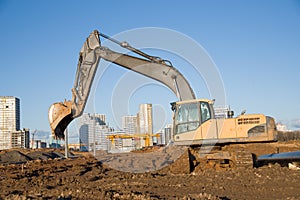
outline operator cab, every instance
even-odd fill
[[[195,131],[200,125],[209,120],[214,118],[213,105],[214,101],[213,101],[206,99],[198,99],[194,100],[191,100],[171,103],[173,112],[174,112],[174,135],[176,135],[188,132]]]

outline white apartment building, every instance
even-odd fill
[[[79,136],[80,150],[85,151],[92,151],[94,148],[94,142],[95,144],[95,149],[98,150],[107,150],[108,146],[108,140],[106,137],[111,131],[109,127],[106,125],[105,119],[105,115],[101,114],[93,114],[85,113],[80,117],[79,124]]]
[[[137,119],[138,133],[143,134],[152,134],[153,132],[153,123],[152,108],[152,104],[140,104],[139,111],[137,115]]]
[[[135,115],[129,115],[125,116],[122,116],[122,130],[127,134],[136,134],[137,132],[137,116]]]
[[[0,150],[12,148],[12,133],[20,130],[20,101],[18,98],[10,96],[1,96],[0,99]]]
[[[173,125],[171,124],[167,124],[164,129],[162,129],[158,132],[160,135],[159,139],[158,137],[157,140],[157,144],[162,145],[168,145],[173,139]]]

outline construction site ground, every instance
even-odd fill
[[[63,159],[63,150],[52,149],[26,150],[17,149],[13,150],[0,151],[0,199],[224,199],[300,199],[300,170],[293,170],[278,164],[271,164],[252,168],[238,167],[228,168],[204,167],[196,166],[191,170],[189,166],[189,161],[185,153],[187,149],[172,147],[154,149],[143,152],[116,154],[108,154],[103,151],[96,151],[96,159],[92,153],[73,152],[71,158]],[[300,141],[290,141],[288,142],[281,142],[257,144],[241,144],[230,146],[228,150],[234,151],[243,147],[257,155],[279,152],[300,151]]]

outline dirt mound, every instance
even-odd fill
[[[172,163],[175,163],[178,158],[187,151],[186,147],[173,146],[169,146],[165,148],[158,148],[154,151],[152,148],[150,152],[148,148],[145,152],[141,151],[122,153],[108,153],[105,151],[97,151],[96,155],[96,159],[97,159],[102,163],[116,170],[128,172],[138,173],[142,173],[147,172],[156,171],[168,166]]]
[[[34,150],[30,149],[26,150],[25,149],[21,149],[19,150],[10,150],[0,151],[0,164],[19,164],[34,160],[41,160],[56,159],[60,159],[65,158],[65,155],[58,149],[38,149]],[[69,153],[70,158],[71,157],[75,157],[80,155],[74,155],[73,153]]]
[[[24,154],[19,151],[15,150],[12,151],[9,151],[3,154],[0,154],[0,164],[12,164],[27,163],[25,162],[29,161],[33,159],[28,156]]]
[[[44,151],[33,151],[35,152],[31,152],[25,155],[29,157],[33,160],[44,160],[60,158],[65,158],[65,155],[63,153],[56,151],[42,152]],[[74,154],[70,154],[69,156],[74,156]]]

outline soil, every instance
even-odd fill
[[[128,154],[106,154],[102,152],[97,152],[96,158],[89,153],[74,152],[68,160],[63,158],[63,151],[48,149],[41,150],[13,150],[0,152],[0,199],[224,199],[300,199],[300,170],[292,170],[287,167],[276,164],[270,164],[255,168],[249,168],[237,167],[221,169],[211,168],[196,168],[192,171],[188,169],[189,165],[187,156],[182,149],[169,149],[157,150],[159,154],[146,154],[142,153]],[[292,151],[299,150],[300,142],[260,144],[246,145],[247,149],[255,152],[259,155],[276,151]],[[176,155],[172,157],[173,152],[183,152],[180,156]],[[238,147],[233,145],[231,150]]]

